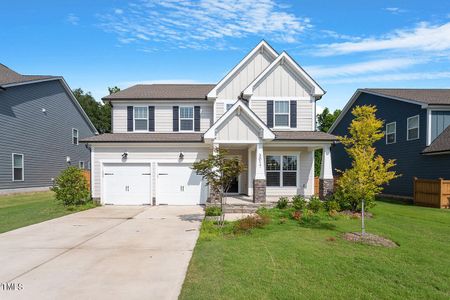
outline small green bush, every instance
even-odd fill
[[[316,214],[311,210],[304,210],[299,220],[299,223],[306,226],[312,226],[317,225],[319,224],[321,220],[320,216]]]
[[[209,206],[205,208],[205,215],[208,216],[220,216],[222,213],[221,208],[218,206]]]
[[[261,216],[261,215],[256,214],[258,215],[252,215],[237,221],[234,226],[233,232],[236,234],[246,233],[250,233],[253,229],[258,228],[262,228],[266,226],[266,225],[270,223],[270,217],[266,215]]]
[[[55,196],[56,200],[61,201],[65,206],[80,205],[85,204],[90,201],[90,192],[88,187],[88,183],[86,179],[83,175],[82,170],[76,167],[71,166],[61,172],[59,176],[56,178],[54,188],[53,186],[51,190],[55,192]]]
[[[304,197],[300,195],[297,195],[292,198],[293,209],[294,208],[296,210],[303,210],[306,206],[307,202]]]
[[[324,202],[324,206],[327,212],[334,211],[338,212],[339,210],[340,212],[340,206],[339,204],[336,200],[332,199],[331,199]]]
[[[287,207],[288,203],[288,198],[286,197],[280,197],[278,201],[277,202],[276,207],[279,209],[285,209]]]
[[[309,201],[307,207],[310,210],[315,213],[317,213],[322,209],[323,205],[322,201],[317,197],[316,196],[312,196]]]

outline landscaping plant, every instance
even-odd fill
[[[365,106],[356,106],[352,111],[354,117],[348,129],[350,136],[338,137],[352,161],[351,168],[344,171],[339,171],[341,174],[337,182],[337,191],[336,193],[342,207],[351,209],[353,211],[361,211],[363,206],[367,209],[374,205],[375,197],[383,190],[382,186],[398,176],[394,171],[389,170],[395,166],[395,160],[389,160],[385,162],[384,158],[376,153],[376,149],[373,144],[384,137],[384,133],[382,131],[383,121],[376,118],[375,114],[377,110],[375,106]],[[364,218],[362,218],[362,231],[364,235]]]
[[[56,178],[55,183],[51,190],[55,192],[55,198],[60,201],[66,206],[81,205],[85,204],[90,201],[90,194],[87,179],[83,175],[83,171],[77,167],[71,166],[66,169],[62,171],[58,177]]]
[[[222,212],[221,208],[218,206],[209,206],[205,208],[205,215],[208,216],[221,216]]]
[[[307,208],[312,211],[312,212],[317,213],[322,209],[323,205],[322,201],[316,196],[312,196],[309,201],[307,205]]]
[[[288,198],[286,197],[280,197],[278,201],[277,202],[276,207],[279,209],[285,209],[288,205]]]
[[[293,207],[296,211],[299,210],[303,210],[306,206],[307,202],[305,198],[303,196],[299,195],[295,195],[292,199],[292,203]]]

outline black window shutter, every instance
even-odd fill
[[[194,106],[194,131],[200,131],[200,106]]]
[[[179,130],[179,107],[177,106],[173,106],[173,130],[174,132],[178,132]]]
[[[133,131],[133,106],[127,106],[127,131]]]
[[[149,131],[155,131],[155,107],[153,106],[149,106],[148,109],[148,123],[149,121],[148,127]]]
[[[290,127],[293,128],[297,128],[297,101],[295,100],[291,100],[290,103]]]
[[[273,128],[273,106],[274,104],[272,100],[268,100],[270,101],[267,101],[267,125],[269,128]]]

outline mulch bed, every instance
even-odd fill
[[[344,234],[343,237],[345,240],[353,242],[357,242],[370,245],[387,247],[390,248],[398,247],[398,244],[390,240],[374,234],[366,233],[363,235],[359,232],[350,232]]]
[[[361,218],[361,213],[359,212],[355,212],[348,210],[344,210],[346,211],[342,211],[339,213],[346,216],[350,216],[348,217],[356,219],[358,218]],[[364,217],[365,215],[365,218],[369,219],[373,217],[373,214],[369,212],[365,212]]]

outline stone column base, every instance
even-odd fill
[[[319,179],[319,196],[322,200],[323,199],[330,195],[334,192],[334,179]]]
[[[266,201],[266,180],[264,179],[254,179],[253,184],[253,202],[256,203],[265,203]]]
[[[212,203],[210,204],[215,204],[219,205],[220,203],[220,197],[219,192],[213,189],[210,189],[209,197],[208,198],[207,202]]]

